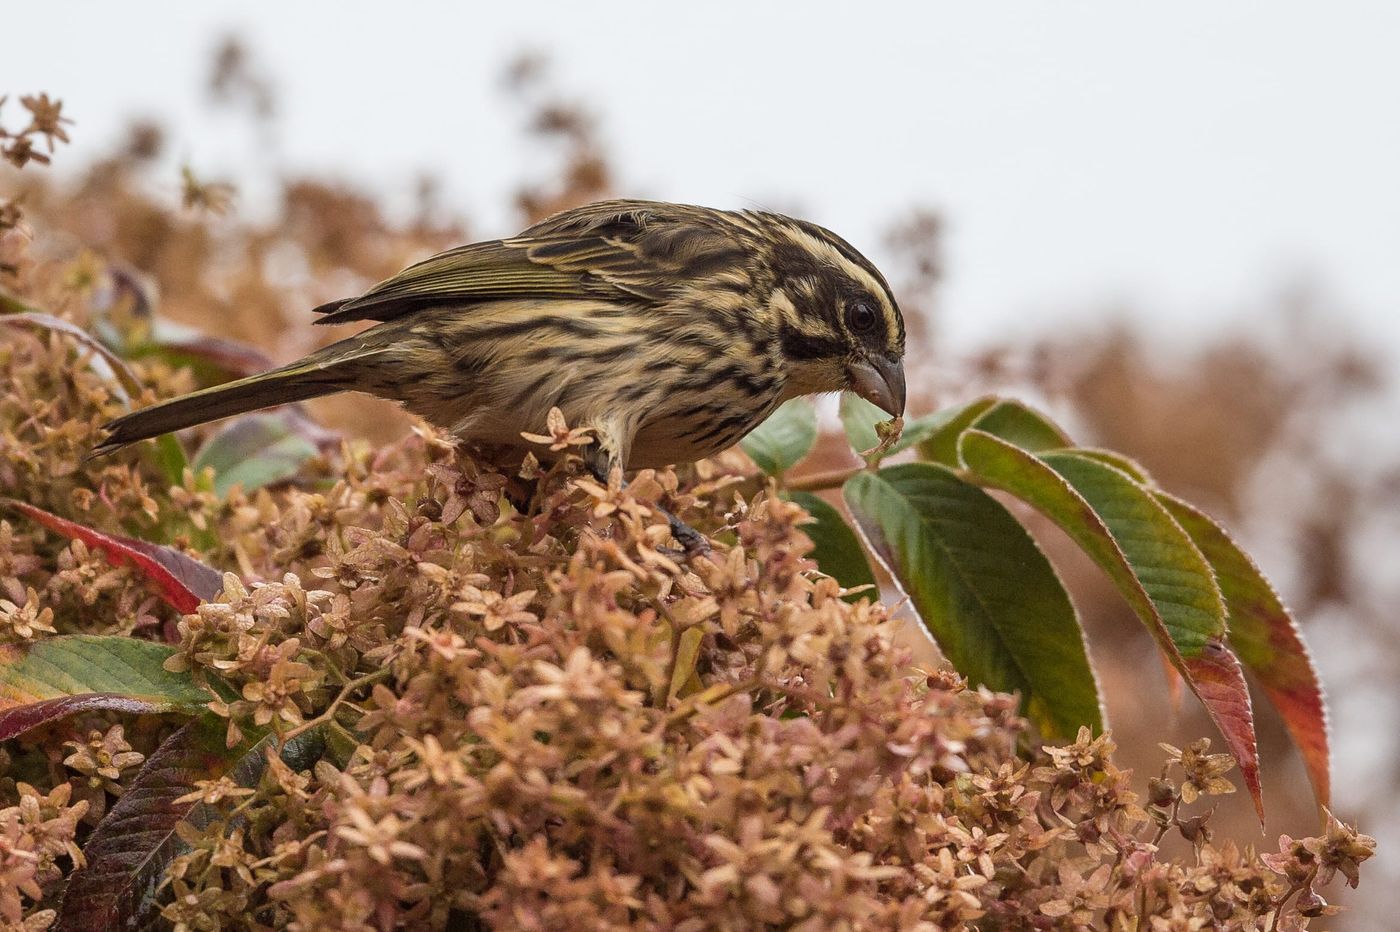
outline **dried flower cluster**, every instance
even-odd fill
[[[70,141],[64,126],[72,122],[61,114],[62,102],[51,100],[47,94],[20,97],[20,105],[29,113],[29,123],[16,130],[9,130],[0,122],[0,158],[17,168],[22,168],[31,163],[48,164],[56,143]],[[23,217],[20,197],[0,199],[0,235],[19,228]],[[9,98],[0,94],[0,110]],[[42,142],[43,148],[35,147]]]
[[[0,345],[0,491],[95,527],[180,546],[229,573],[222,596],[184,617],[156,600],[137,574],[17,519],[0,520],[0,643],[64,633],[124,633],[179,644],[170,666],[229,684],[233,693],[212,704],[232,742],[263,726],[287,739],[322,730],[327,752],[303,770],[274,759],[254,788],[216,777],[190,787],[212,821],[178,830],[188,849],[169,865],[164,918],[176,928],[370,928],[941,929],[1296,929],[1330,910],[1317,891],[1339,871],[1350,884],[1375,842],[1334,820],[1323,837],[1283,841],[1276,855],[1212,841],[1208,814],[1186,807],[1229,789],[1228,762],[1202,743],[1177,751],[1141,800],[1106,735],[1036,751],[1012,697],[968,689],[954,677],[911,668],[882,606],[843,601],[834,582],[813,572],[799,509],[738,478],[738,461],[638,475],[626,490],[577,478],[571,460],[546,470],[531,461],[518,477],[489,473],[428,432],[382,446],[349,441],[321,480],[216,496],[206,475],[165,484],[148,448],[84,463],[101,423],[124,406],[106,368],[68,336],[15,330]],[[62,875],[79,865],[89,817],[121,793],[173,723],[87,714],[29,733],[0,752],[0,919],[45,928]],[[171,282],[186,314],[217,318],[231,293],[271,303],[267,256],[292,242],[316,265],[338,255],[335,275],[371,276],[387,257],[371,222],[347,224],[360,202],[338,191],[303,184],[279,233],[246,231],[239,265],[195,262],[196,280]],[[0,237],[0,259],[16,268],[9,290],[86,328],[138,326],[147,293],[125,288],[121,267],[81,255],[45,257]],[[150,268],[172,268],[203,235],[139,200],[116,171],[91,182],[126,219],[146,217]],[[681,563],[667,550],[663,505],[716,541],[712,556]],[[148,395],[188,389],[193,375],[158,357],[131,362]],[[533,487],[529,509],[512,507],[507,484]],[[567,450],[575,433],[560,421],[547,439]]]
[[[26,913],[25,905],[42,900],[44,887],[62,878],[60,861],[66,864],[82,864],[82,855],[76,843],[79,824],[89,806],[85,800],[70,804],[74,789],[70,784],[61,782],[46,794],[20,781],[7,796],[13,798],[13,804],[0,809],[0,918],[8,928],[45,929],[55,916],[51,909],[34,909]]]
[[[1204,819],[1180,816],[1183,801],[1225,790],[1225,760],[1198,747],[1172,753],[1185,774],[1180,791],[1163,779],[1144,809],[1100,736],[1023,761],[1015,751],[1024,731],[1013,700],[914,673],[889,642],[889,624],[879,607],[845,604],[831,580],[812,576],[796,507],[762,495],[745,502],[708,466],[683,483],[670,473],[641,477],[626,491],[544,475],[538,516],[521,515],[499,499],[500,477],[478,473],[438,439],[421,436],[377,452],[352,447],[341,479],[323,490],[235,493],[224,501],[154,487],[134,461],[79,467],[66,432],[84,438],[114,401],[68,345],[24,337],[8,355],[5,374],[34,398],[37,384],[70,384],[72,409],[41,410],[31,459],[72,480],[66,501],[54,500],[64,483],[33,484],[42,502],[103,526],[210,528],[208,559],[266,583],[246,587],[231,573],[222,598],[177,621],[181,649],[173,665],[220,676],[241,694],[214,707],[231,723],[271,724],[290,735],[319,722],[332,725],[344,750],[303,773],[276,762],[252,794],[215,781],[199,792],[223,817],[184,837],[193,847],[173,864],[168,919],[187,928],[238,927],[255,911],[274,925],[352,928],[442,926],[457,912],[505,929],[576,926],[948,928],[970,920],[1067,928],[1123,927],[1142,914],[1181,928],[1201,919],[1249,929],[1288,895],[1316,914],[1312,885],[1338,869],[1351,876],[1367,842],[1341,827],[1261,861],[1229,843],[1212,847]],[[57,549],[40,534],[6,523],[7,591],[23,591],[58,631],[92,630],[93,606],[115,631],[148,597],[140,581],[74,545]],[[60,754],[74,775],[51,792],[119,791],[140,756],[118,727],[22,752]],[[723,539],[713,559],[680,566],[657,547],[665,532],[654,506],[663,500]],[[6,869],[24,868],[27,850],[53,850],[18,890],[33,900],[91,799],[41,839],[16,815]],[[1192,858],[1164,860],[1155,845],[1173,827],[1196,843]]]
[[[30,162],[47,164],[57,142],[68,142],[69,138],[64,126],[72,122],[61,115],[62,101],[51,100],[47,94],[20,97],[20,104],[29,113],[29,123],[18,130],[8,131],[0,124],[0,156],[17,168],[22,168]],[[37,149],[35,144],[41,140],[45,146],[45,150]],[[0,107],[4,107],[7,97],[0,96]]]

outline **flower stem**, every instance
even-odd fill
[[[332,721],[339,708],[352,692],[361,687],[387,678],[391,671],[386,667],[366,674],[345,684],[339,694],[323,712],[313,719],[309,720],[294,728],[281,737],[280,745],[293,738],[322,724]]]
[[[867,468],[863,466],[858,466],[820,472],[809,474],[784,483],[786,491],[818,491],[836,488],[841,486],[852,477]]]

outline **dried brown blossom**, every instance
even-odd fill
[[[592,432],[590,428],[569,428],[562,412],[558,407],[551,409],[547,417],[548,436],[525,432],[520,435],[530,442],[546,446],[553,452],[559,452],[575,446],[585,446],[592,442]]]
[[[181,205],[187,210],[206,212],[215,215],[222,215],[228,212],[231,207],[235,192],[234,187],[230,183],[204,181],[197,177],[189,166],[183,166],[181,172]]]
[[[23,217],[20,198],[0,200],[0,234],[20,228]]]
[[[37,592],[32,588],[28,588],[19,604],[7,599],[0,599],[0,643],[22,642],[32,639],[38,634],[57,632],[53,626],[54,614],[52,608],[42,605]]]
[[[69,139],[64,126],[73,122],[61,115],[62,101],[52,100],[46,93],[20,97],[20,104],[29,112],[30,118],[28,125],[16,131],[7,131],[0,124],[0,155],[17,168],[23,168],[30,161],[47,164],[57,142],[67,143]],[[36,139],[42,139],[48,152],[41,152],[35,148]],[[9,98],[0,95],[0,109]]]
[[[1279,838],[1279,853],[1262,855],[1261,860],[1269,869],[1284,876],[1295,885],[1310,885],[1315,877],[1319,884],[1325,885],[1331,882],[1337,872],[1342,873],[1349,885],[1355,887],[1358,881],[1358,866],[1375,854],[1376,840],[1339,821],[1329,812],[1327,816],[1327,831],[1324,837],[1295,840],[1286,834]]]
[[[1201,738],[1189,745],[1183,750],[1164,743],[1159,746],[1168,754],[1168,765],[1180,766],[1185,772],[1185,778],[1180,788],[1181,799],[1189,805],[1202,795],[1208,796],[1233,793],[1236,787],[1222,776],[1234,767],[1236,762],[1230,754],[1209,754],[1210,738]]]
[[[285,735],[323,727],[330,750],[304,771],[274,758],[255,787],[220,778],[193,784],[183,801],[208,807],[211,822],[179,831],[186,850],[168,866],[163,919],[175,927],[349,928],[836,928],[1266,928],[1276,913],[1285,929],[1330,911],[1316,890],[1338,873],[1350,884],[1375,842],[1334,821],[1323,838],[1293,840],[1266,856],[1206,838],[1213,826],[1185,798],[1224,792],[1227,762],[1200,743],[1170,754],[1183,771],[1139,787],[1117,764],[1112,739],[1083,732],[1070,746],[1037,748],[1013,698],[970,687],[948,672],[915,670],[883,606],[845,602],[834,580],[814,574],[798,506],[751,489],[738,496],[723,460],[635,476],[629,486],[568,478],[584,436],[556,418],[536,441],[563,456],[501,476],[426,429],[401,439],[403,420],[367,418],[357,401],[341,422],[382,432],[352,443],[319,481],[218,496],[204,475],[167,476],[147,449],[86,462],[100,424],[122,410],[121,397],[70,343],[21,332],[0,351],[0,495],[20,497],[89,525],[177,545],[228,571],[222,595],[184,617],[153,601],[138,576],[20,522],[0,519],[0,630],[10,642],[75,631],[163,636],[177,647],[169,668],[226,681],[234,691],[214,706],[236,738],[262,724]],[[336,297],[270,271],[285,254],[346,294],[459,237],[390,223],[365,196],[305,180],[288,185],[276,223],[221,222],[216,238],[202,215],[175,217],[132,185],[130,172],[112,168],[85,179],[81,204],[55,191],[43,220],[68,224],[92,253],[41,259],[20,236],[0,239],[0,259],[17,267],[19,295],[81,323],[138,338],[163,306],[274,346],[286,307]],[[120,792],[157,739],[150,728],[104,726],[97,739],[12,749],[55,783],[43,791],[18,784],[0,812],[0,919],[9,924],[48,922],[39,905],[78,858],[79,823],[91,810],[64,776],[63,759],[103,797]],[[533,210],[606,184],[584,122],[557,110],[544,121],[577,161],[562,187],[526,198]],[[662,506],[707,532],[716,544],[709,558],[681,563],[656,548],[668,535]],[[133,364],[152,398],[194,387],[195,374],[155,355]],[[125,256],[160,281],[160,295],[113,297],[114,266],[94,256]],[[1164,846],[1173,827],[1200,841],[1179,855]],[[531,482],[529,510],[509,507],[519,477]],[[226,76],[245,67],[235,49],[224,54]]]
[[[123,725],[117,724],[108,729],[105,733],[95,730],[90,733],[85,741],[65,741],[63,746],[73,752],[64,759],[64,764],[84,777],[91,787],[104,789],[116,795],[121,795],[123,788],[119,782],[124,772],[140,765],[145,760],[145,755],[132,749],[125,738]]]
[[[21,133],[35,133],[45,136],[49,144],[49,152],[53,151],[53,143],[57,141],[67,143],[69,139],[62,125],[73,122],[61,116],[62,102],[55,100],[51,100],[45,92],[37,95],[20,97],[20,103],[31,113],[31,122]]]
[[[46,887],[62,877],[58,860],[64,857],[77,865],[83,864],[83,857],[76,843],[78,825],[89,805],[84,800],[69,805],[72,787],[62,782],[46,794],[25,783],[19,783],[17,804],[0,809],[0,920],[11,927],[20,927],[24,923],[32,923],[31,928],[46,928],[38,919],[45,913],[41,911],[25,915],[26,906],[43,899]]]
[[[228,775],[213,779],[195,781],[194,791],[176,799],[176,803],[200,803],[211,806],[217,805],[226,799],[238,799],[254,794],[254,789],[238,786]]]
[[[1355,888],[1359,881],[1359,865],[1374,855],[1376,847],[1376,840],[1339,821],[1329,812],[1327,816],[1327,829],[1325,837],[1316,845],[1320,868],[1320,883],[1325,885],[1330,883],[1336,872],[1343,873],[1349,886]]]
[[[507,484],[506,477],[496,473],[482,472],[470,475],[458,469],[443,465],[433,465],[429,470],[449,491],[447,500],[442,504],[439,519],[445,524],[452,524],[465,513],[471,513],[478,524],[488,526],[495,523],[500,515],[500,501]]]

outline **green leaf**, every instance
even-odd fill
[[[960,442],[960,454],[973,481],[1007,491],[1037,508],[1069,534],[1084,551],[1105,569],[1129,602],[1157,636],[1185,656],[1196,654],[1210,639],[1224,640],[1224,604],[1204,557],[1161,505],[1126,475],[1096,461],[1071,453],[1054,453],[1038,457],[1003,439],[975,429],[965,432]]]
[[[917,445],[940,445],[950,451],[955,450],[956,435],[982,413],[997,402],[994,397],[984,397],[962,405],[948,407],[906,422],[900,437],[880,458],[888,458]],[[855,451],[862,452],[876,447],[880,440],[875,426],[890,420],[888,414],[869,402],[853,394],[843,393],[841,401],[840,414],[850,443]],[[944,465],[957,466],[956,462],[949,459]],[[925,455],[925,459],[942,460]]]
[[[855,475],[844,487],[845,500],[872,549],[908,595],[921,620],[955,668],[976,685],[1021,693],[1024,708],[1049,739],[1071,738],[1083,724],[1101,732],[1103,716],[1077,616],[1054,569],[1022,526],[992,497],[939,464],[913,463]]]
[[[213,437],[198,453],[192,467],[197,473],[207,467],[214,469],[216,494],[223,498],[237,484],[246,492],[296,476],[304,463],[318,454],[317,445],[299,429],[298,421],[284,412],[252,414],[236,421]]]
[[[802,507],[811,517],[811,521],[802,525],[800,530],[812,540],[814,548],[810,555],[817,563],[822,572],[836,579],[845,590],[875,584],[875,577],[856,534],[837,509],[815,494],[807,492],[790,492],[785,497]],[[848,593],[845,597],[849,602],[864,598],[879,599],[878,590],[868,590],[858,593]]]
[[[768,475],[780,475],[802,460],[812,450],[817,434],[817,423],[815,410],[809,399],[797,398],[785,403],[740,442],[742,449]]]
[[[849,392],[843,392],[841,396],[839,412],[848,439],[853,449],[858,453],[877,447],[880,440],[875,428],[875,424],[891,420],[888,414],[873,404]]]
[[[183,481],[183,474],[188,465],[188,459],[184,449],[176,435],[171,432],[158,437],[152,447],[152,456],[162,476],[170,486],[179,486]]]
[[[196,684],[189,674],[166,671],[163,662],[175,652],[173,647],[122,636],[73,635],[53,637],[22,644],[0,645],[0,740],[7,739],[42,724],[80,712],[102,709],[133,713],[200,712],[214,696]]]
[[[1141,486],[1154,487],[1155,483],[1144,466],[1129,457],[1113,451],[1096,448],[1073,448],[1076,455],[1089,459],[1095,460],[1125,473]]]
[[[947,408],[932,417],[940,417],[940,423],[918,440],[919,454],[922,459],[955,468],[961,465],[958,459],[957,446],[958,439],[965,430],[984,413],[999,402],[994,396],[986,396],[955,407]]]
[[[1020,402],[1009,400],[1000,400],[984,412],[972,422],[971,427],[1000,438],[1028,451],[1038,453],[1072,446],[1072,442],[1062,430],[1046,417]]]
[[[1062,477],[1086,501],[1109,532],[1113,544],[1121,551],[1133,576],[1152,603],[1150,611],[1160,617],[1175,647],[1186,657],[1194,656],[1209,642],[1223,640],[1226,630],[1224,600],[1208,563],[1193,542],[1155,497],[1121,471],[1075,452],[1045,453],[1039,458]]]
[[[958,449],[973,481],[1007,491],[1037,508],[1060,527],[1105,570],[1172,663],[1203,702],[1236,758],[1262,820],[1257,748],[1248,693],[1238,661],[1225,645],[1226,617],[1224,601],[1212,571],[1199,549],[1156,498],[1128,475],[1096,459],[1071,451],[1035,455],[1000,438],[975,428],[964,433]]]
[[[1159,492],[1157,496],[1201,550],[1215,572],[1227,605],[1229,640],[1245,667],[1253,674],[1282,719],[1302,757],[1320,806],[1330,806],[1330,760],[1326,708],[1319,677],[1297,624],[1257,565],[1212,518],[1178,498]]]

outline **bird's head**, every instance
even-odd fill
[[[774,284],[769,303],[778,325],[778,342],[788,376],[785,394],[790,397],[817,392],[849,390],[895,417],[903,415],[906,391],[904,372],[905,329],[902,315],[885,279],[869,261],[841,238],[814,224],[766,214],[769,243],[768,256]]]

